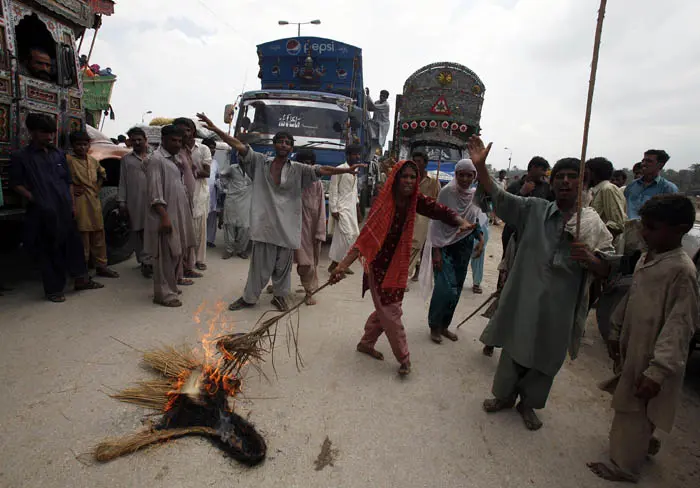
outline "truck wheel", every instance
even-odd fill
[[[118,187],[105,187],[100,192],[108,257],[109,264],[116,264],[127,260],[133,252],[130,242],[130,231],[128,218],[119,211],[119,205],[117,201]]]

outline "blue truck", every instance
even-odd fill
[[[251,145],[254,151],[274,156],[272,137],[279,131],[288,131],[295,138],[295,149],[309,148],[315,151],[318,164],[336,166],[345,161],[345,146],[351,142],[363,145],[363,160],[368,161],[370,153],[369,121],[365,104],[361,49],[335,40],[315,37],[294,37],[267,42],[257,46],[261,89],[240,94],[236,104],[228,105],[225,112],[225,122],[233,126],[235,136]],[[374,181],[366,170],[359,179],[361,193],[366,201]]]

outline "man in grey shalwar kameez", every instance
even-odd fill
[[[567,352],[574,358],[577,354],[588,310],[588,293],[591,275],[606,276],[608,264],[595,255],[594,251],[612,251],[612,237],[596,213],[586,208],[585,221],[579,240],[575,240],[576,205],[579,181],[579,161],[573,157],[559,160],[551,172],[556,201],[552,202],[543,199],[518,197],[507,192],[490,179],[485,163],[491,144],[487,149],[476,135],[469,142],[470,156],[477,169],[480,186],[492,197],[497,217],[517,228],[519,240],[515,262],[501,295],[498,309],[480,339],[485,345],[503,348],[493,384],[494,399],[484,401],[484,408],[488,413],[514,407],[518,395],[521,399],[517,407],[528,429],[537,430],[542,424],[533,410],[544,408],[555,375],[564,362]]]
[[[302,208],[302,192],[321,177],[347,173],[355,174],[361,165],[354,165],[347,168],[338,168],[327,166],[312,166],[294,162],[289,159],[294,143],[292,135],[286,132],[279,132],[272,138],[276,156],[270,160],[263,154],[254,152],[250,147],[216,127],[204,114],[198,114],[199,119],[225,142],[239,152],[241,168],[253,181],[251,208],[251,237],[253,247],[248,277],[243,296],[229,305],[229,309],[234,311],[254,306],[267,283],[272,277],[273,295],[272,304],[280,310],[287,310],[286,298],[291,288],[291,275],[294,251],[301,246]]]
[[[249,176],[245,174],[239,164],[232,164],[221,173],[221,182],[225,196],[222,222],[223,220],[225,249],[222,259],[228,259],[236,254],[243,259],[248,259],[248,251],[250,240],[250,224],[252,189],[252,181]]]
[[[182,133],[173,126],[167,126],[162,129],[162,144],[151,156],[147,169],[147,199],[148,209],[145,220],[144,237],[145,251],[153,257],[154,303],[169,307],[178,307],[182,305],[178,297],[179,292],[177,285],[191,285],[193,281],[182,277],[183,261],[196,244],[189,200],[181,171],[182,162],[178,160],[182,142]]]
[[[368,110],[373,112],[372,124],[369,126],[372,130],[372,139],[376,140],[380,147],[384,147],[389,130],[390,124],[390,106],[388,101],[389,93],[386,89],[380,92],[380,99],[374,102],[373,103],[369,95],[369,90],[366,90]]]

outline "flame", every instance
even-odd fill
[[[164,409],[166,412],[172,409],[174,405],[180,394],[182,388],[189,378],[192,372],[191,370],[184,370],[178,377],[176,382],[172,390],[167,393],[169,399]]]

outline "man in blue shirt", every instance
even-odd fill
[[[666,163],[671,158],[664,150],[652,149],[645,152],[642,162],[642,177],[631,182],[625,189],[624,193],[627,205],[627,217],[632,220],[640,219],[639,210],[645,202],[655,195],[670,193],[677,193],[678,189],[675,184],[660,176],[660,173]]]

